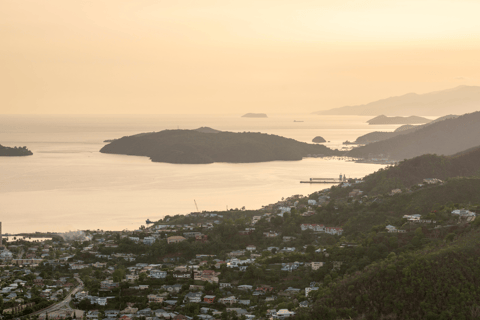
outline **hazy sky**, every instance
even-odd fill
[[[267,0],[216,1],[210,0],[155,0],[0,0],[0,113],[188,113],[309,112],[347,105],[367,103],[378,99],[410,92],[422,93],[454,87],[462,84],[480,85],[480,1],[476,0],[414,0],[345,1]]]

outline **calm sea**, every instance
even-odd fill
[[[194,198],[200,210],[223,210],[227,208],[239,208],[256,209],[294,194],[306,195],[329,186],[320,184],[312,185],[298,182],[313,177],[337,177],[341,173],[351,177],[362,177],[379,169],[381,165],[355,163],[341,160],[307,159],[300,161],[279,161],[263,163],[241,164],[218,163],[203,165],[188,165],[153,163],[144,157],[102,154],[98,152],[104,144],[103,140],[144,132],[158,131],[166,129],[191,129],[206,126],[221,130],[237,132],[250,131],[274,134],[310,143],[317,134],[328,140],[327,147],[342,148],[342,142],[376,130],[393,131],[397,126],[369,126],[364,122],[372,117],[350,116],[321,116],[305,114],[271,115],[265,119],[242,118],[237,115],[208,115],[48,116],[0,116],[0,144],[8,146],[27,146],[35,155],[27,157],[0,157],[0,219],[3,223],[3,233],[46,231],[64,231],[82,229],[96,229],[111,230],[136,229],[148,219],[155,220],[167,215],[190,213],[195,210]]]

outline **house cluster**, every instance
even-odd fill
[[[311,230],[317,232],[325,233],[335,235],[342,235],[343,231],[343,228],[339,227],[325,227],[324,225],[320,224],[301,224],[301,227],[300,225],[302,231]]]

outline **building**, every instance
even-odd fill
[[[209,303],[210,304],[214,303],[215,297],[215,295],[206,295],[203,300],[205,303]]]
[[[311,262],[308,264],[312,269],[313,270],[317,270],[321,267],[323,267],[324,263],[322,262]]]
[[[255,251],[256,250],[256,246],[252,245],[248,245],[246,248],[246,250],[251,251]]]
[[[167,275],[167,272],[165,271],[153,269],[151,270],[150,271],[150,277],[156,279],[165,279]]]
[[[143,239],[143,243],[146,245],[151,245],[156,242],[154,241],[157,240],[153,237],[146,237]]]
[[[186,240],[187,239],[181,236],[172,236],[167,238],[167,243],[169,244],[174,243],[178,243]]]

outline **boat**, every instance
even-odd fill
[[[295,121],[293,122],[305,122],[303,121],[293,120]]]

